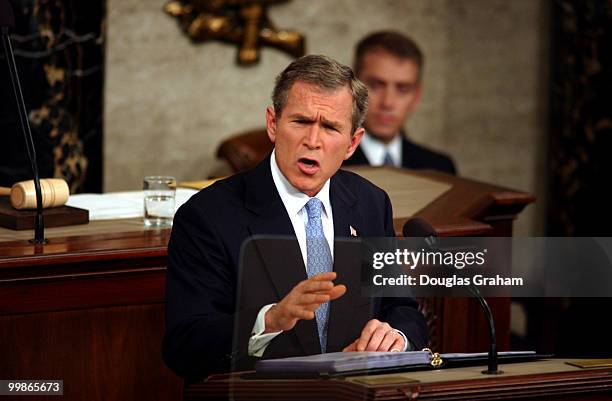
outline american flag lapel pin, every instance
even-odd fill
[[[355,228],[351,226],[349,226],[350,230],[350,236],[353,237],[358,237],[357,232]]]

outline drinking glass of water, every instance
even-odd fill
[[[168,227],[172,226],[175,204],[176,181],[174,177],[166,176],[146,176],[143,183],[144,195],[144,225],[148,227]]]

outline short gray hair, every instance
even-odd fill
[[[273,103],[276,115],[280,116],[287,101],[289,90],[297,81],[315,85],[325,90],[334,91],[348,87],[352,95],[353,100],[352,109],[352,134],[362,125],[367,111],[368,97],[367,87],[357,79],[351,68],[323,55],[307,55],[294,61],[277,76],[272,96]]]

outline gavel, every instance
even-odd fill
[[[20,210],[27,209],[35,209],[37,205],[35,188],[33,180],[15,183],[11,188],[5,187],[0,187],[0,195],[10,195],[10,202],[13,207]],[[64,179],[50,178],[40,180],[42,196],[42,208],[49,208],[61,206],[67,202],[69,195],[69,188],[67,183]]]

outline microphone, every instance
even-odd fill
[[[435,248],[438,244],[437,233],[433,227],[425,220],[419,217],[408,220],[404,225],[402,231],[404,237],[420,237],[424,238],[426,245],[431,248]]]
[[[33,174],[36,202],[35,237],[29,241],[37,245],[46,243],[47,241],[44,237],[44,219],[42,211],[43,198],[36,159],[36,154],[26,110],[22,91],[18,75],[13,51],[9,35],[9,28],[13,27],[15,23],[14,15],[8,0],[0,0],[0,28],[5,57],[8,64],[14,98],[17,105],[21,129],[25,139],[28,156]]]
[[[476,298],[484,313],[489,327],[490,343],[488,355],[488,363],[487,370],[482,371],[483,374],[499,374],[504,373],[498,369],[498,354],[497,350],[495,325],[492,312],[487,302],[478,289],[471,279],[468,288],[472,295]],[[436,230],[425,220],[421,218],[414,218],[407,221],[404,225],[402,231],[404,237],[423,237],[426,244],[432,249],[437,248],[439,244]]]

